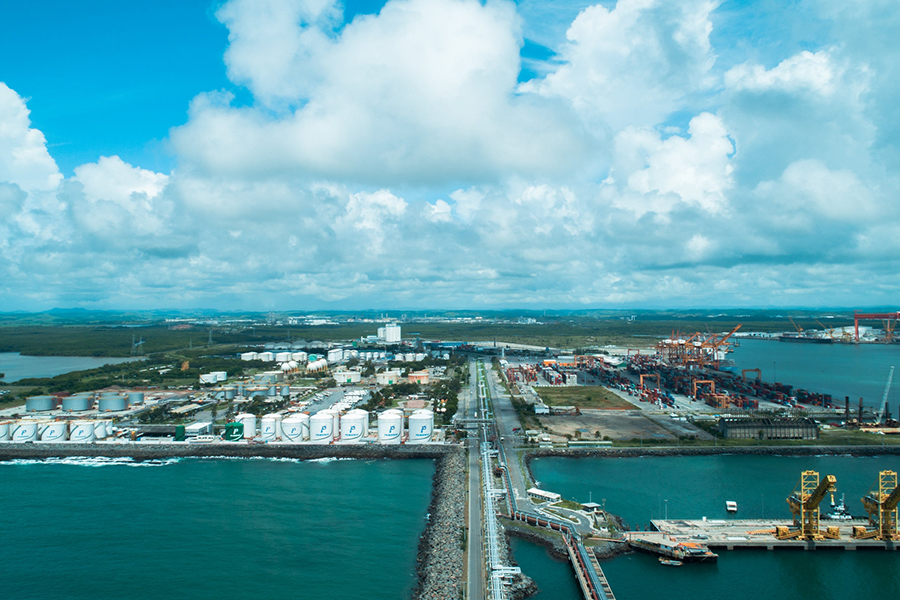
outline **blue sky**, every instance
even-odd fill
[[[205,307],[250,309],[524,307],[861,306],[896,302],[900,259],[898,69],[900,8],[889,0],[811,1],[620,0],[616,2],[417,0],[336,3],[329,0],[186,1],[3,3],[0,8],[0,303],[5,309]]]

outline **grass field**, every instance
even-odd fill
[[[580,408],[603,409],[633,409],[634,406],[605,388],[597,386],[583,387],[539,387],[535,388],[543,402],[550,406],[576,406]]]

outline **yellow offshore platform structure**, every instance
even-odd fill
[[[870,529],[860,526],[854,526],[852,536],[858,539],[900,540],[900,533],[898,533],[898,504],[900,504],[900,487],[898,487],[898,477],[896,471],[880,471],[878,480],[866,496],[864,496],[861,500],[869,516],[869,524],[875,529]]]
[[[782,526],[776,527],[776,539],[797,539],[807,541],[829,539],[840,539],[839,527],[829,526],[824,531],[819,528],[820,514],[819,505],[829,492],[834,492],[836,484],[836,477],[832,475],[826,475],[820,482],[819,473],[815,471],[803,471],[799,482],[792,493],[787,499],[790,509],[794,516],[794,528]]]

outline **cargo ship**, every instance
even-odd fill
[[[833,339],[829,337],[816,337],[804,334],[788,333],[782,333],[777,339],[783,342],[812,343],[828,344],[833,343]]]

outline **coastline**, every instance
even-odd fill
[[[373,444],[360,445],[270,444],[236,444],[232,443],[200,444],[179,443],[173,444],[107,443],[80,444],[66,443],[17,443],[5,442],[0,444],[0,460],[61,458],[72,457],[89,457],[132,458],[137,461],[173,458],[206,457],[251,458],[277,458],[314,459],[325,458],[394,459],[439,458],[453,451],[453,446],[441,444],[405,445],[394,446]]]

